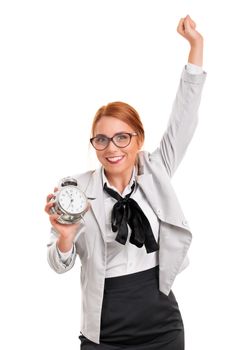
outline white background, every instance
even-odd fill
[[[0,127],[1,157],[1,289],[0,308],[1,328],[0,347],[5,350],[12,349],[37,350],[41,349],[72,350],[79,349],[80,303],[80,262],[78,258],[74,267],[68,274],[58,275],[49,268],[46,256],[46,247],[49,237],[50,223],[44,211],[45,199],[61,177],[96,167],[95,154],[88,144],[92,119],[97,109],[107,102],[121,100],[133,105],[138,111],[144,123],[146,134],[145,149],[151,151],[157,146],[166,127],[182,70],[188,59],[189,43],[175,31],[180,19],[188,14],[197,22],[197,30],[201,32],[205,41],[203,69],[208,73],[204,88],[199,113],[199,125],[183,161],[174,176],[172,182],[193,234],[193,241],[189,252],[190,266],[178,276],[173,286],[173,291],[179,304],[185,326],[186,350],[232,348],[232,231],[232,124],[232,83],[233,79],[232,62],[232,20],[231,1],[206,1],[142,0],[24,1],[4,0],[0,6],[0,89],[1,122]]]

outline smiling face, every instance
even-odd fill
[[[109,177],[120,175],[125,176],[130,178],[137,156],[137,154],[141,147],[142,143],[137,136],[133,136],[130,143],[127,147],[123,148],[118,147],[112,142],[109,143],[108,147],[101,151],[96,150],[96,154],[98,159],[103,166],[105,170],[106,175]],[[94,136],[101,134],[108,137],[112,137],[116,134],[120,132],[132,133],[137,132],[131,126],[117,118],[112,117],[108,116],[102,116],[96,124],[94,131]]]

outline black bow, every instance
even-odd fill
[[[104,185],[104,190],[111,196],[117,200],[117,201],[113,207],[112,212],[111,218],[112,230],[114,232],[118,232],[115,240],[120,243],[125,245],[128,235],[128,229],[127,224],[131,227],[131,235],[129,241],[133,244],[140,248],[145,244],[146,249],[147,253],[150,253],[159,250],[159,247],[156,241],[149,222],[147,218],[138,204],[134,199],[130,198],[135,186],[135,181],[131,188],[131,192],[123,198],[115,191],[108,187],[106,183]]]

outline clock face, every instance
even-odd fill
[[[74,215],[82,213],[85,209],[87,205],[86,197],[85,196],[77,187],[73,186],[64,186],[60,191],[58,199],[58,201],[61,207],[67,212]]]

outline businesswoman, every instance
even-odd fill
[[[73,268],[77,255],[81,262],[81,329],[79,337],[82,350],[115,350],[128,348],[142,350],[184,350],[184,326],[178,304],[171,288],[177,274],[183,270],[188,264],[187,252],[191,243],[192,235],[173,188],[170,180],[183,157],[196,128],[198,111],[206,73],[202,70],[203,38],[196,30],[196,24],[189,16],[180,19],[177,29],[178,33],[188,40],[191,46],[187,64],[183,69],[178,89],[167,128],[158,147],[151,153],[141,150],[144,140],[144,129],[137,111],[125,102],[113,102],[101,107],[93,119],[91,143],[102,166],[96,170],[76,175],[79,186],[85,193],[89,201],[89,207],[85,214],[84,219],[76,224],[64,225],[57,222],[58,215],[50,212],[53,203],[49,201],[54,195],[48,194],[45,210],[49,215],[51,226],[51,239],[48,245],[48,263],[58,273],[63,273]]]

